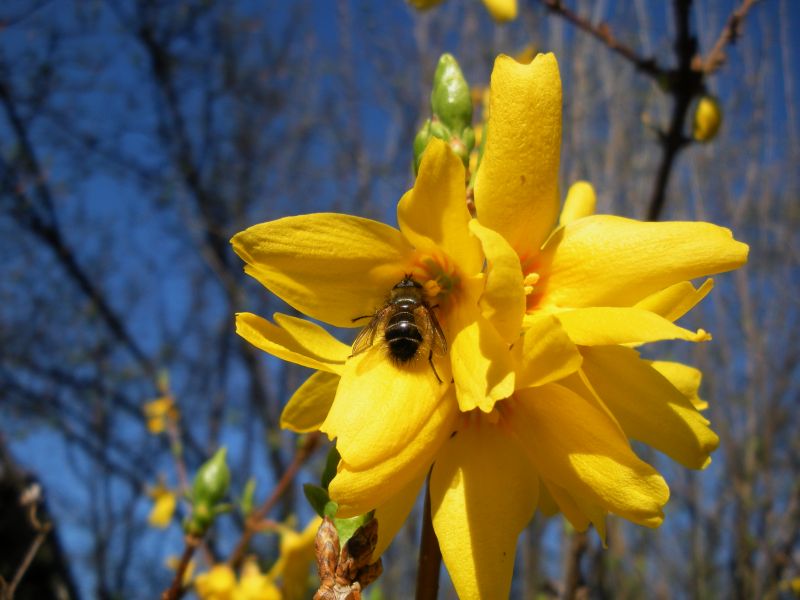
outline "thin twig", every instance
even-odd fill
[[[22,505],[28,505],[28,518],[33,529],[37,533],[15,573],[10,583],[6,584],[0,577],[0,597],[4,600],[13,600],[16,590],[25,574],[28,570],[36,555],[52,528],[52,523],[47,522],[43,523],[38,519],[37,512],[39,497],[41,489],[37,484],[28,489],[22,498]]]
[[[185,547],[179,562],[176,568],[174,577],[169,588],[162,593],[161,600],[177,600],[182,597],[185,591],[183,582],[186,571],[195,551],[201,543],[202,539],[195,536],[187,535],[185,538]]]
[[[442,558],[441,551],[433,528],[432,521],[430,494],[430,473],[426,485],[420,546],[418,562],[418,568],[416,584],[416,600],[437,600],[439,586],[439,576]]]
[[[634,50],[617,39],[613,34],[608,24],[602,23],[596,25],[567,7],[559,0],[539,0],[550,12],[559,16],[602,42],[613,51],[622,56],[631,63],[640,71],[656,79],[666,71],[659,66],[653,57],[642,57]]]
[[[296,453],[293,460],[284,473],[270,495],[261,506],[252,512],[246,521],[245,528],[228,562],[234,569],[238,568],[242,562],[252,537],[262,526],[265,518],[288,488],[299,470],[318,447],[322,439],[319,431],[308,434],[303,444]]]
[[[732,12],[714,45],[700,65],[700,69],[707,75],[711,74],[724,64],[726,58],[724,50],[727,45],[735,42],[741,34],[741,27],[744,19],[748,12],[759,0],[743,0],[742,4]]]
[[[572,533],[570,549],[565,570],[565,577],[564,588],[562,597],[567,600],[571,600],[577,597],[581,589],[585,587],[585,580],[581,571],[581,561],[588,547],[588,537],[586,532],[576,532]]]

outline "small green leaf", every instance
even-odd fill
[[[244,488],[240,504],[240,508],[244,516],[248,516],[252,512],[254,501],[254,495],[256,487],[256,479],[252,476],[247,482]]]
[[[321,476],[321,487],[327,490],[331,480],[335,477],[340,459],[340,455],[335,446],[332,446],[327,456],[325,467]]]
[[[325,509],[330,500],[326,489],[310,483],[303,484],[303,490],[307,500],[316,513],[320,516],[325,516]]]
[[[374,511],[368,513],[347,519],[333,518],[334,526],[335,524],[339,537],[340,547],[343,547],[358,529],[358,528],[372,520]]]

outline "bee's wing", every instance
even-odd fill
[[[383,310],[374,315],[368,325],[359,332],[353,343],[352,349],[353,351],[351,356],[354,356],[362,352],[372,346],[380,322],[382,318]]]
[[[421,320],[426,333],[426,339],[430,339],[431,349],[432,353],[438,356],[442,356],[446,354],[448,349],[446,338],[433,310],[427,305],[417,309],[419,319]]]

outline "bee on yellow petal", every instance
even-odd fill
[[[438,381],[441,381],[433,363],[433,355],[444,356],[447,352],[447,342],[432,308],[425,299],[423,286],[407,275],[391,289],[389,298],[383,307],[371,316],[371,321],[359,334],[353,343],[353,355],[357,355],[371,347],[377,337],[382,337],[391,359],[401,365],[408,363],[427,353],[427,359]]]

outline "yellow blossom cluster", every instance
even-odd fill
[[[483,156],[473,182],[474,214],[467,208],[466,169],[444,141],[432,138],[421,160],[416,183],[397,203],[397,228],[361,217],[329,213],[288,217],[256,225],[231,240],[248,273],[302,314],[337,327],[353,327],[382,307],[399,282],[412,281],[427,294],[402,306],[405,316],[381,321],[371,346],[357,353],[311,321],[276,313],[272,322],[247,312],[237,315],[237,332],[254,345],[278,357],[316,370],[287,403],[281,425],[300,432],[320,429],[335,441],[342,460],[328,490],[343,517],[374,511],[379,524],[377,558],[406,518],[429,471],[433,525],[449,572],[460,598],[506,598],[510,589],[517,537],[538,509],[548,515],[561,512],[578,531],[593,524],[604,537],[606,515],[614,514],[648,527],[659,526],[670,491],[661,475],[633,451],[631,440],[641,441],[689,468],[704,469],[718,443],[698,399],[700,372],[683,364],[643,359],[637,349],[647,343],[672,339],[701,342],[711,339],[705,330],[691,331],[675,323],[712,290],[711,278],[695,286],[692,280],[743,266],[749,249],[724,228],[701,222],[647,222],[596,213],[595,191],[586,181],[570,186],[562,207],[558,181],[561,133],[561,84],[556,58],[548,53],[523,64],[503,55],[497,58],[491,79],[490,116]],[[391,326],[405,331],[405,344],[419,348],[412,360],[399,360],[386,346]],[[446,342],[446,352],[433,352],[431,312]]]

